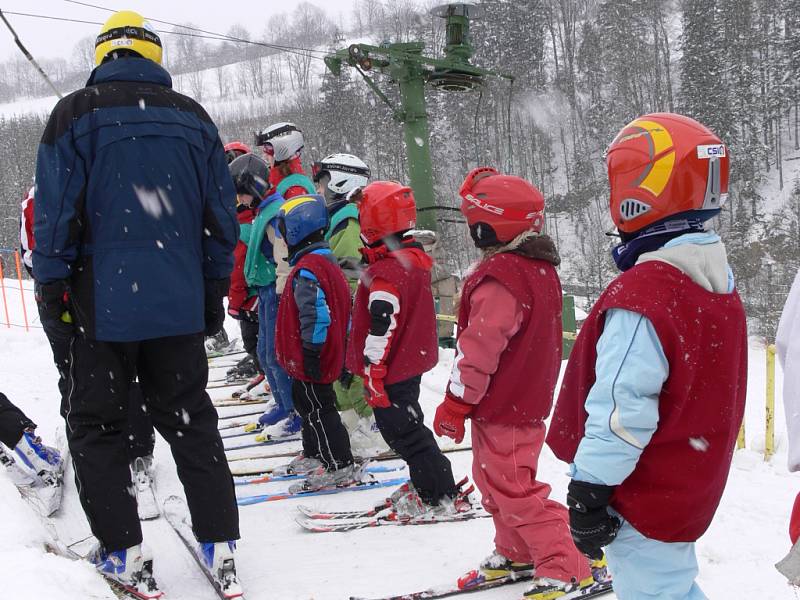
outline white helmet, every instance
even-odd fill
[[[271,125],[256,135],[256,145],[263,147],[266,153],[273,155],[275,162],[283,162],[291,159],[299,155],[304,146],[304,139],[301,131],[295,124],[287,122],[282,122]]]
[[[335,195],[344,195],[358,188],[366,186],[370,176],[369,168],[362,160],[355,156],[350,154],[337,153],[326,157],[312,166],[312,172],[315,183],[319,182],[322,177],[327,175],[330,179],[327,184],[328,189]]]

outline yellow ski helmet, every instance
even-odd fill
[[[134,11],[117,11],[106,21],[97,37],[95,47],[95,65],[100,65],[106,56],[117,50],[129,50],[137,53],[145,58],[161,64],[162,58],[162,47],[160,38],[150,24],[144,17]]]

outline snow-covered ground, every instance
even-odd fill
[[[302,500],[289,500],[246,507],[240,509],[242,538],[236,564],[250,600],[343,600],[351,595],[374,596],[407,592],[452,581],[477,564],[492,548],[492,528],[489,519],[434,526],[372,529],[349,533],[312,534],[302,531],[294,521],[299,502],[334,508],[369,505],[383,498],[385,489]],[[764,463],[765,351],[756,340],[751,341],[747,417],[747,449],[737,451],[726,492],[712,527],[699,543],[700,583],[709,598],[776,600],[796,597],[772,566],[788,551],[787,521],[799,480],[785,470],[786,448],[778,373],[776,440],[777,455]],[[46,530],[4,474],[0,473],[0,581],[13,582],[26,598],[86,599],[113,598],[105,583],[88,566],[45,553]],[[5,314],[0,309],[0,389],[28,413],[48,441],[62,423],[58,413],[57,376],[42,329],[5,328]],[[157,578],[170,600],[203,600],[216,598],[166,522],[162,519],[144,524],[144,536],[154,555]],[[422,402],[429,419],[442,394],[453,352],[443,350],[440,365],[425,376]],[[159,439],[156,447],[158,495],[162,498],[181,491],[167,445]],[[564,499],[567,482],[566,467],[545,450],[540,465],[541,478],[553,484],[553,498]],[[86,527],[70,480],[61,519],[70,521],[77,530]],[[5,280],[11,323],[23,323],[16,280]],[[525,585],[472,595],[478,599],[518,599]],[[470,473],[470,452],[449,454],[458,477]],[[273,483],[244,491],[248,494],[275,491],[285,488],[287,483]],[[25,283],[29,318],[37,326],[30,282]],[[229,333],[236,335],[236,323],[230,322]],[[220,409],[222,415],[238,409]]]

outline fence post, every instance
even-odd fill
[[[745,434],[745,420],[744,415],[737,438],[737,442],[736,446],[737,450],[744,449],[746,445]]]
[[[29,332],[29,326],[27,316],[27,312],[23,286],[22,281],[22,276],[20,256],[18,251],[14,251],[14,255],[17,275],[20,290],[23,314],[25,328],[26,332]]]
[[[573,335],[562,335],[562,359],[568,359],[575,342],[575,334],[577,330],[577,325],[575,311],[575,300],[574,296],[564,295],[562,301],[562,329],[564,333]]]
[[[0,259],[0,290],[2,290],[3,304],[4,306],[7,328],[11,329],[10,320],[8,305],[6,297],[6,293],[5,289],[3,263],[2,259]]]
[[[765,461],[768,461],[774,453],[774,411],[775,389],[775,358],[776,348],[774,344],[767,345],[766,354],[766,418]]]

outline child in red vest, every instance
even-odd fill
[[[705,126],[680,114],[660,113],[643,116],[626,126],[609,146],[606,159],[610,184],[610,213],[623,241],[611,253],[622,274],[603,292],[583,325],[568,364],[546,442],[558,457],[571,465],[572,480],[568,488],[571,532],[578,548],[591,557],[600,556],[604,545],[619,600],[663,599],[701,600],[706,598],[695,581],[698,571],[694,543],[709,527],[724,490],[745,405],[747,370],[747,337],[745,315],[720,237],[704,224],[718,214],[727,197],[729,161],[725,144]]]
[[[295,407],[302,420],[303,455],[317,457],[323,466],[308,473],[307,480],[291,487],[293,491],[306,491],[351,484],[360,481],[360,467],[354,463],[347,432],[339,416],[333,384],[339,377],[344,366],[346,334],[349,321],[350,293],[348,284],[324,236],[328,226],[328,213],[324,198],[316,195],[304,195],[285,201],[277,215],[277,228],[288,247],[289,264],[292,268],[279,304],[276,333],[276,358],[292,379],[292,395]]]
[[[445,399],[436,411],[434,432],[462,441],[467,416],[472,419],[473,477],[482,494],[484,508],[493,516],[496,531],[494,552],[467,579],[482,581],[510,575],[532,575],[534,564],[536,577],[524,596],[531,599],[570,598],[581,594],[596,584],[587,558],[578,551],[570,537],[567,509],[549,498],[550,486],[536,479],[538,458],[546,438],[544,419],[549,415],[561,360],[561,286],[555,268],[561,261],[552,239],[541,233],[544,222],[544,200],[538,189],[521,178],[501,174],[491,168],[477,168],[469,174],[461,188],[462,206],[474,242],[484,255],[464,282],[458,317],[457,352]]]
[[[457,490],[449,460],[441,452],[432,433],[423,423],[424,416],[419,401],[421,376],[438,363],[438,342],[430,273],[433,261],[407,233],[416,226],[416,206],[411,188],[395,182],[377,181],[368,185],[356,196],[362,239],[366,245],[361,250],[366,267],[357,288],[352,317],[352,327],[347,353],[347,370],[364,378],[367,402],[373,407],[376,423],[386,443],[408,463],[412,485],[403,487],[393,495],[394,507],[404,516],[417,517],[423,514],[469,508],[468,499]]]

